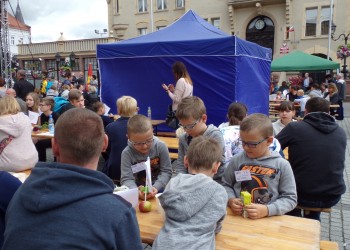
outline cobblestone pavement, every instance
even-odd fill
[[[325,240],[334,241],[338,243],[340,250],[350,250],[350,146],[350,114],[346,114],[350,112],[350,103],[345,106],[346,113],[345,114],[345,119],[342,121],[338,121],[338,124],[346,131],[347,137],[347,145],[345,165],[344,178],[346,185],[346,193],[342,196],[341,201],[337,205],[333,207],[331,213],[322,213],[321,218],[321,240]]]

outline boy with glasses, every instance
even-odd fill
[[[207,125],[206,122],[207,121],[206,108],[203,101],[198,97],[194,96],[190,96],[183,99],[179,104],[177,109],[176,116],[179,121],[179,126],[183,128],[186,133],[182,134],[179,138],[178,160],[175,167],[176,173],[188,173],[188,169],[184,162],[184,157],[186,154],[190,143],[193,137],[197,137],[203,135],[213,139],[218,142],[222,151],[222,158],[221,162],[224,162],[225,157],[224,154],[224,150],[225,146],[224,141],[222,134],[218,128],[213,125]],[[214,176],[213,179],[219,183],[221,183],[224,167],[220,166],[217,172]]]
[[[54,99],[50,97],[45,97],[40,100],[39,108],[42,113],[39,118],[38,124],[42,126],[42,125],[47,124],[48,126],[50,114],[51,115],[54,121],[55,125],[59,117],[58,113],[52,111],[53,107],[54,107],[55,103]],[[46,150],[47,148],[51,148],[51,139],[42,139],[36,140],[38,139],[33,139],[33,141],[38,152],[39,161],[46,162],[47,159],[46,154]]]
[[[228,205],[232,210],[235,215],[241,215],[244,209],[248,217],[252,219],[259,219],[267,216],[282,215],[294,209],[297,204],[296,186],[293,173],[289,162],[281,157],[279,153],[269,149],[269,145],[273,142],[273,128],[270,119],[266,116],[262,114],[252,114],[243,120],[240,126],[240,138],[244,151],[238,154],[234,155],[224,172],[223,183],[228,195]],[[243,206],[240,196],[242,191],[247,191],[251,196],[251,204]]]
[[[153,127],[150,119],[142,115],[136,115],[128,119],[127,130],[128,143],[127,147],[123,150],[121,158],[121,185],[124,185],[130,188],[142,188],[145,184],[146,174],[141,163],[146,162],[148,157],[150,158],[150,164],[152,179],[153,190],[148,190],[147,199],[154,198],[157,193],[165,188],[171,177],[171,163],[167,146],[156,137],[153,136]],[[143,190],[139,189],[139,195],[140,199],[144,199],[145,195]]]

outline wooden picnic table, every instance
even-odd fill
[[[177,150],[178,150],[179,139],[178,138],[170,137],[158,137],[158,139],[162,141],[167,145],[168,149]]]
[[[228,208],[226,217],[223,222],[223,226],[221,231],[216,237],[216,249],[245,250],[255,249],[259,250],[282,249],[297,250],[308,249],[320,249],[320,225],[319,221],[285,215],[268,217],[256,220],[246,219],[240,216],[233,216],[232,211]],[[155,199],[151,200],[152,206],[152,211],[148,213],[140,213],[136,207],[136,213],[140,230],[142,242],[146,243],[151,245],[157,236],[164,222],[164,220],[157,208],[158,204]]]
[[[43,129],[45,130],[32,131],[32,132],[31,136],[34,137],[42,139],[50,139],[54,137],[54,134],[50,134],[48,130],[49,129]]]

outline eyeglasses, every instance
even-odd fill
[[[46,104],[39,104],[40,107],[47,106]]]
[[[197,125],[200,120],[199,118],[195,123],[187,125],[183,125],[179,123],[179,127],[181,127],[185,130],[191,130]]]
[[[269,138],[270,137],[267,137],[257,142],[247,142],[240,139],[239,139],[241,142],[243,147],[246,146],[249,148],[255,148],[260,144]]]
[[[153,136],[152,138],[147,140],[143,142],[134,142],[129,139],[128,141],[135,147],[141,147],[145,145],[149,146],[153,143],[154,139]]]

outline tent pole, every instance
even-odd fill
[[[150,19],[151,23],[151,32],[155,31],[154,30],[153,23],[154,23],[153,16],[153,0],[151,0],[150,15],[150,17],[151,21]]]
[[[328,39],[328,45],[327,58],[328,60],[330,59],[330,55],[331,39],[331,29],[333,21],[333,0],[331,0],[330,5],[330,19],[329,24]]]

